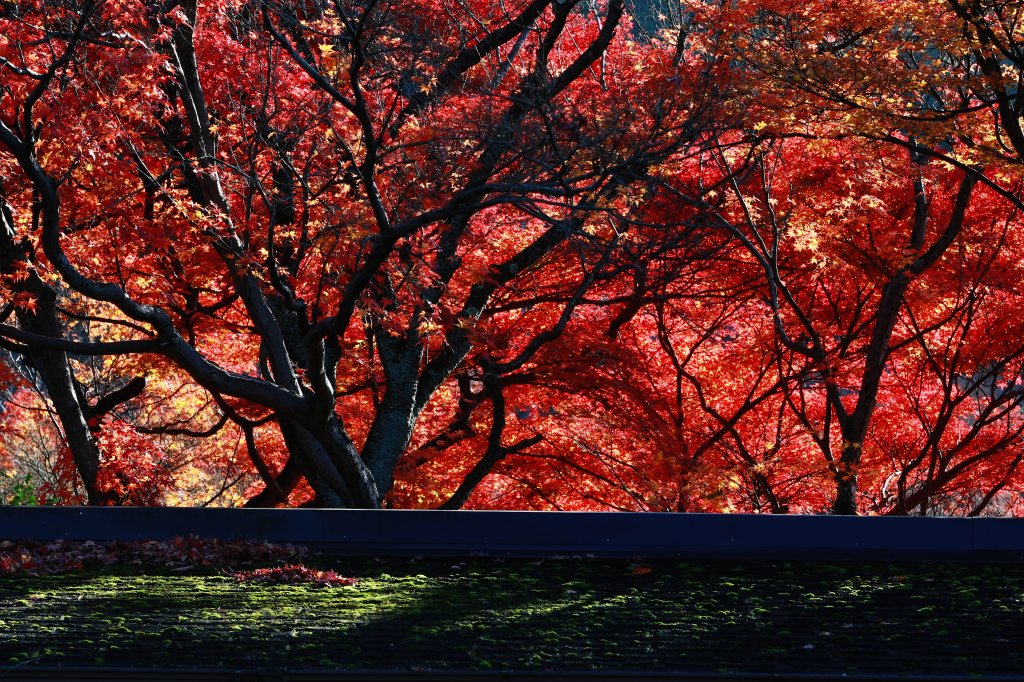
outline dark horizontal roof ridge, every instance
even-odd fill
[[[1024,562],[1024,518],[847,517],[818,515],[679,514],[673,513],[264,509],[61,507],[0,507],[0,540],[162,540],[191,535],[209,538],[303,544],[328,553],[347,555],[409,556],[417,555],[610,556],[885,561],[959,561]]]

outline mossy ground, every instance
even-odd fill
[[[503,670],[602,670],[965,674],[1024,673],[1024,566],[917,564],[646,562],[638,573],[636,561],[590,559],[530,560],[393,560],[381,561],[338,560],[321,565],[360,578],[356,586],[335,588],[245,584],[226,574],[188,575],[112,569],[54,576],[0,578],[0,667],[19,665],[86,665],[179,667]]]

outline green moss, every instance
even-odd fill
[[[114,571],[0,581],[0,608],[9,637],[0,639],[0,660],[71,665],[181,665],[270,667],[281,662],[282,651],[294,665],[343,669],[410,668],[474,670],[533,669],[711,671],[720,666],[752,673],[786,670],[826,671],[854,664],[858,673],[887,672],[897,660],[903,671],[941,673],[956,663],[953,655],[992,665],[1014,665],[1013,652],[1024,650],[1024,580],[1019,569],[986,572],[967,581],[975,567],[790,565],[648,562],[653,572],[633,577],[629,561],[461,561],[461,571],[444,561],[339,562],[323,566],[360,578],[354,587],[321,590],[310,586],[241,584],[227,575],[183,575]],[[955,633],[963,648],[936,646],[933,639],[941,633]],[[844,651],[858,651],[857,661],[836,652],[839,640]],[[974,608],[968,627],[963,612]]]

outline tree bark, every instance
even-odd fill
[[[71,454],[85,490],[87,502],[91,505],[106,504],[106,499],[96,487],[100,461],[100,452],[86,416],[87,405],[83,405],[78,399],[72,370],[66,354],[58,349],[26,348],[23,356],[28,364],[38,373],[60,422],[66,444]],[[17,240],[11,208],[0,198],[0,271],[10,272],[18,265],[28,269],[28,275],[18,283],[16,293],[30,294],[35,304],[35,311],[20,307],[16,313],[20,328],[55,339],[63,337],[56,306],[57,294],[31,268],[25,246]]]

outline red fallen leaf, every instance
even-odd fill
[[[323,571],[312,569],[300,565],[290,564],[284,566],[244,571],[235,573],[234,577],[240,581],[264,584],[290,584],[307,583],[319,587],[349,586],[356,584],[356,579],[339,575],[332,570]]]
[[[652,573],[653,569],[647,566],[637,566],[632,569],[632,575],[643,575]]]

